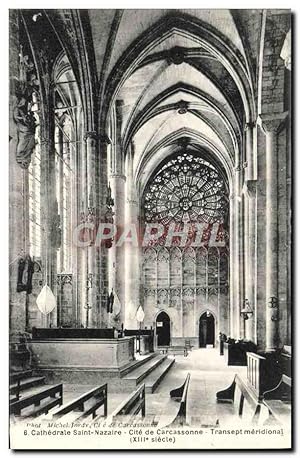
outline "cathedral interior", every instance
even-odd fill
[[[225,389],[234,380],[235,390],[248,390],[258,406],[279,423],[289,415],[287,401],[277,412],[268,393],[280,385],[275,398],[281,402],[292,383],[290,365],[292,344],[291,289],[291,14],[289,10],[126,10],[27,9],[10,11],[9,64],[10,75],[9,200],[10,216],[10,251],[9,278],[11,406],[18,418],[29,415],[30,404],[20,408],[20,401],[56,384],[64,384],[64,400],[72,401],[92,388],[107,383],[109,414],[134,391],[146,397],[146,417],[158,425],[157,413],[177,385],[189,386],[187,417],[190,425],[218,424],[236,415],[229,404],[216,401],[229,400]],[[43,403],[33,411],[50,414]]]

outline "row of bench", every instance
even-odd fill
[[[185,340],[184,344],[181,345],[177,344],[178,345],[160,346],[159,348],[162,352],[164,354],[172,354],[173,356],[178,355],[188,356],[190,350],[191,351],[192,351],[193,345],[192,345],[190,340]]]
[[[35,386],[41,385],[45,383],[45,377],[41,376],[33,376],[32,370],[27,370],[20,373],[14,373],[10,374],[9,380],[10,392],[10,402],[19,400],[21,396],[21,392],[31,388]]]
[[[108,412],[108,408],[107,384],[97,387],[82,395],[67,404],[63,405],[63,384],[58,384],[49,388],[42,390],[37,393],[23,397],[22,399],[13,399],[10,403],[10,414],[14,417],[22,420],[37,417],[44,414],[48,415],[45,419],[57,420],[69,414],[74,414],[73,421],[80,421],[85,420],[91,417],[91,421],[98,421],[107,418]],[[119,405],[110,416],[111,421],[121,417],[128,419],[134,417],[140,413],[144,418],[146,413],[145,394],[145,384],[142,384]],[[171,399],[178,402],[178,406],[173,420],[169,426],[182,425],[186,425],[186,409],[187,397],[190,375],[188,374],[182,386],[170,392]],[[96,412],[103,406],[103,413],[101,416]]]
[[[254,424],[264,425],[276,423],[284,426],[291,422],[291,393],[292,381],[290,376],[283,375],[277,386],[270,390],[264,392],[261,399],[254,395],[253,391],[247,382],[241,378],[237,373],[232,383],[228,388],[217,393],[217,402],[233,404],[238,416],[241,419]]]
[[[21,399],[13,399],[10,404],[10,414],[21,419],[27,419],[50,413],[51,419],[57,420],[71,413],[77,416],[72,420],[81,421],[90,417],[92,421],[98,421],[107,417],[108,413],[107,404],[107,384],[93,389],[67,404],[63,405],[63,385],[59,384],[32,395],[26,396]],[[217,401],[234,404],[239,417],[255,424],[266,424],[274,421],[283,424],[291,418],[291,378],[283,374],[281,381],[274,389],[265,391],[262,400],[255,396],[246,381],[236,374],[230,387],[217,393]],[[171,404],[167,404],[159,414],[153,419],[152,424],[157,426],[161,414],[166,416],[170,412],[174,412],[173,419],[163,426],[183,426],[187,424],[187,398],[190,378],[188,373],[182,386],[170,391]],[[119,417],[126,419],[136,417],[140,412],[143,418],[146,414],[145,393],[145,383],[127,397],[115,410],[109,417],[112,421]],[[101,416],[96,412],[103,406],[104,411]],[[177,402],[176,408],[173,401]],[[55,411],[51,410],[56,407]]]

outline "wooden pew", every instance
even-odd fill
[[[36,417],[43,414],[47,414],[49,410],[58,405],[62,405],[63,401],[63,384],[59,384],[30,396],[25,397],[10,404],[10,414],[23,419]],[[26,413],[22,415],[22,410],[31,406],[33,406],[33,409]],[[45,399],[47,401],[41,404]]]
[[[157,347],[165,354],[173,354],[174,357],[176,354],[180,354],[186,356],[188,356],[188,347],[185,345],[170,345],[172,346]]]
[[[291,377],[287,376],[288,375],[283,374],[281,379],[277,386],[270,390],[264,391],[263,396],[264,400],[274,400],[274,399],[289,403],[291,402],[291,395],[292,381]]]
[[[28,370],[21,373],[15,373],[10,374],[9,381],[10,386],[9,390],[11,398],[10,399],[10,403],[14,402],[20,399],[22,391],[30,388],[34,386],[41,385],[45,383],[45,377],[32,377],[32,370]]]
[[[122,417],[126,417],[126,421],[135,416],[140,412],[141,412],[142,417],[145,417],[145,384],[143,384],[125,399],[115,410],[111,415],[111,420],[113,421]]]
[[[185,344],[184,345],[187,350],[188,351],[192,351],[193,345],[192,346],[191,341],[186,339],[185,342]]]
[[[269,415],[269,422],[278,424],[285,425],[291,422],[292,409],[291,404],[291,394],[292,382],[291,377],[283,374],[281,379],[277,386],[271,390],[265,391],[263,395],[263,404],[267,407]]]
[[[291,377],[292,357],[292,347],[290,346],[284,345],[281,351],[280,356],[280,364],[282,371],[282,373],[290,377]]]
[[[188,390],[190,378],[190,374],[188,373],[183,384],[180,387],[170,391],[170,398],[164,404],[160,412],[156,414],[152,421],[152,426],[155,426],[161,429],[162,428],[187,425],[186,415],[187,411],[187,406],[186,408]],[[177,401],[179,404],[178,406]]]
[[[52,414],[52,419],[57,420],[66,415],[72,412],[80,412],[80,414],[73,420],[80,421],[91,415],[93,419],[97,416],[96,411],[102,406],[104,406],[104,417],[108,416],[107,415],[107,384],[102,385],[102,386],[95,388],[84,394],[80,396],[74,400],[63,406]],[[89,404],[88,406],[85,404]]]
[[[14,402],[20,399],[21,385],[21,381],[24,380],[29,372],[30,372],[31,375],[31,371],[26,371],[25,373],[10,374],[9,379],[10,391],[10,395],[15,395],[15,397],[10,399],[10,403]],[[17,385],[13,386],[11,386],[15,384]]]
[[[223,390],[218,391],[216,394],[217,402],[222,403],[233,403],[234,399],[235,390],[236,386],[236,375],[231,385],[227,388]]]
[[[182,426],[187,425],[187,421],[186,417],[187,413],[187,398],[188,390],[190,379],[190,373],[188,373],[184,383],[182,386],[176,389],[170,391],[170,395],[171,399],[177,401],[175,402],[179,402],[179,408],[177,413],[173,421],[168,425],[169,427],[176,426]]]
[[[247,352],[257,352],[257,346],[252,342],[239,341],[235,342],[230,340],[229,342],[224,342],[224,357],[226,362],[228,366],[247,366]]]
[[[257,423],[259,419],[259,416],[261,408],[261,404],[258,399],[254,396],[252,391],[246,382],[237,374],[236,374],[232,383],[227,389],[217,392],[216,396],[219,403],[231,403],[235,405],[237,410],[237,413],[240,418],[243,418],[245,413],[245,400],[251,412],[250,418],[251,423]]]

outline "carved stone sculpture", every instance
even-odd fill
[[[18,101],[13,113],[14,120],[16,124],[17,128],[17,136],[16,159],[17,163],[23,168],[26,169],[30,166],[31,156],[35,146],[35,131],[36,125],[34,115],[33,113],[27,110],[27,102],[25,97],[21,96]]]

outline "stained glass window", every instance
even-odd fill
[[[228,204],[228,195],[224,181],[220,173],[211,163],[200,157],[185,152],[170,160],[158,171],[146,188],[144,195],[144,212],[145,222],[158,222],[168,226],[171,222],[180,223],[189,223],[200,222],[209,224],[217,222],[222,224],[227,220]]]
[[[228,245],[228,211],[229,207],[228,188],[221,171],[206,159],[189,153],[185,151],[167,161],[154,175],[146,186],[143,197],[144,223],[157,223],[165,225],[165,232],[158,241],[151,241],[150,248],[144,247],[144,253],[143,272],[144,276],[144,308],[151,307],[155,304],[159,309],[174,308],[182,313],[183,335],[188,335],[194,325],[191,317],[199,305],[212,301],[218,301],[226,304],[228,296],[228,246],[220,247],[210,246],[212,228],[217,222],[217,233],[216,240],[222,240]],[[190,225],[189,236],[185,245],[181,247],[175,236],[171,247],[165,244],[167,231],[175,222],[176,230],[181,230],[184,223]],[[194,239],[193,231],[199,224],[203,223],[204,229],[200,239],[203,246],[198,245],[190,246]]]

